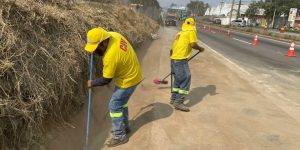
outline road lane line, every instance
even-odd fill
[[[290,45],[292,44],[287,42],[282,41],[278,41],[278,40],[271,39],[264,37],[260,36],[259,38],[261,38],[267,40],[276,42],[285,44]],[[295,47],[300,47],[300,45],[298,45],[296,44]],[[297,43],[297,41],[295,42],[296,43]],[[292,40],[291,39],[291,41],[292,41]],[[298,43],[299,43],[300,42],[298,42]]]
[[[240,66],[229,59],[227,58],[223,55],[213,49],[203,42],[199,40],[202,44],[203,43],[204,46],[208,47],[211,51],[217,55],[231,64],[246,74],[250,76],[251,76],[253,75],[241,67]]]
[[[300,113],[300,104],[297,103],[288,98],[282,94],[279,91],[268,84],[264,82],[263,83],[255,82],[257,79],[251,73],[247,71],[243,68],[229,59],[225,57],[225,56],[213,49],[202,41],[199,40],[204,46],[210,49],[210,51],[214,53],[223,59],[228,62],[241,71],[249,76],[248,80],[249,79],[255,80],[254,81],[254,87],[260,85],[264,87],[258,87],[263,89],[264,88],[266,89],[275,96],[275,95],[278,96],[278,99],[272,99],[271,102],[277,106],[282,110],[288,114],[288,115],[294,119],[299,123],[300,123],[300,118],[298,114]],[[268,96],[270,95],[264,95],[262,91],[262,95],[270,97]],[[251,83],[253,81],[247,80]]]
[[[251,45],[252,43],[245,41],[235,38],[232,38],[237,41],[238,41]]]
[[[277,39],[272,39],[267,37],[261,36],[259,36],[259,38],[267,40],[276,42],[285,44],[290,45],[292,44],[290,43],[285,41],[275,40]],[[240,32],[233,30],[230,31],[234,33],[241,34],[251,36],[255,33],[248,33]],[[300,46],[300,45],[295,44],[297,45],[295,47],[299,48]],[[298,42],[296,41],[296,43],[300,43]]]
[[[290,43],[285,41],[281,41],[277,40],[262,36],[259,36],[259,38],[271,41],[285,44],[290,45],[292,44]],[[231,31],[231,32],[245,35],[251,36],[255,33],[250,34],[252,33],[246,33],[234,31]],[[297,45],[294,47],[300,47],[300,45],[295,44]]]

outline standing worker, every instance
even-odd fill
[[[175,39],[171,53],[171,71],[173,75],[174,73],[174,80],[172,90],[171,102],[170,103],[175,107],[173,108],[183,111],[188,112],[190,111],[188,107],[183,103],[186,97],[189,93],[190,86],[191,80],[191,75],[188,63],[188,59],[191,55],[192,49],[194,49],[198,50],[203,53],[204,49],[204,48],[199,46],[197,43],[197,33],[194,19],[192,18],[187,18],[183,24],[182,27],[182,31],[177,34]]]
[[[128,142],[128,137],[125,135],[130,132],[128,116],[128,101],[130,97],[142,79],[142,73],[138,59],[133,48],[129,42],[121,34],[114,32],[108,32],[102,28],[98,27],[91,30],[87,33],[87,42],[85,50],[91,53],[94,53],[100,56],[103,56],[103,75],[99,79],[93,80],[88,80],[87,84],[89,88],[97,86],[103,86],[110,83],[114,77],[115,83],[115,88],[110,101],[109,106],[110,116],[112,120],[112,131],[113,137],[108,141],[107,146],[112,147],[120,145]]]

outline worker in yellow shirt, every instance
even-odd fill
[[[87,43],[85,49],[87,52],[98,54],[99,56],[103,56],[103,75],[99,79],[93,80],[89,80],[87,83],[89,88],[97,86],[102,86],[110,83],[114,77],[115,83],[115,88],[110,101],[109,106],[110,116],[112,120],[112,131],[113,137],[108,141],[107,146],[112,147],[128,142],[128,137],[125,135],[130,132],[128,116],[128,101],[130,97],[142,79],[142,73],[138,59],[133,48],[129,42],[121,34],[114,32],[108,32],[102,28],[98,27],[90,30],[87,34]]]
[[[192,49],[194,49],[198,50],[203,53],[204,49],[204,48],[199,46],[197,43],[197,34],[195,22],[193,18],[187,18],[183,24],[182,27],[182,31],[177,34],[174,42],[171,54],[171,71],[173,76],[174,74],[174,80],[173,84],[172,89],[171,103],[174,107],[176,109],[187,112],[190,111],[188,107],[183,103],[186,97],[189,93],[189,90],[191,82],[191,74],[189,69],[188,60],[188,59],[191,55]]]

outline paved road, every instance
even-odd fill
[[[191,90],[185,105],[190,106],[191,112],[187,113],[175,110],[169,105],[170,91],[169,85],[153,85],[152,80],[156,78],[161,78],[170,72],[169,55],[169,50],[172,46],[175,34],[178,32],[177,28],[171,27],[167,27],[160,30],[159,34],[160,38],[152,43],[148,49],[144,49],[146,53],[141,61],[145,80],[139,86],[129,102],[131,131],[129,143],[113,148],[113,150],[138,150],[142,149],[149,150],[196,150],[200,149],[209,150],[288,150],[298,150],[300,133],[300,125],[293,118],[279,107],[270,99],[261,94],[260,90],[249,84],[249,81],[241,78],[242,75],[228,67],[226,63],[214,57],[215,54],[208,50],[196,57],[189,63],[192,75],[192,79]],[[102,143],[95,142],[95,147],[99,148]],[[298,119],[300,113],[296,113],[292,116]],[[111,150],[104,146],[103,149]],[[136,53],[141,56],[139,52]]]
[[[287,57],[286,55],[288,50],[290,46],[290,43],[283,42],[265,38],[259,36],[259,42],[258,46],[253,46],[252,43],[254,36],[252,35],[241,33],[236,32],[232,32],[230,38],[227,38],[224,32],[220,35],[217,30],[212,30],[212,33],[199,28],[198,31],[198,38],[218,53],[219,53],[243,69],[253,77],[253,81],[257,82],[261,84],[261,88],[265,88],[273,93],[278,96],[278,100],[280,100],[275,103],[281,103],[287,107],[294,106],[291,110],[299,110],[295,107],[300,107],[300,92],[299,94],[300,86],[300,46],[298,45],[295,50],[297,57]]]
[[[198,29],[199,39],[201,40],[209,46],[226,56],[248,67],[257,67],[257,66],[269,69],[276,69],[283,70],[290,73],[299,74],[300,70],[300,57],[286,57],[287,52],[290,46],[290,43],[287,43],[259,37],[259,45],[255,46],[251,45],[254,37],[251,35],[236,32],[232,32],[230,39],[226,38],[225,32],[220,36],[215,29],[211,33],[200,29]],[[300,47],[297,45],[295,52],[300,55]]]

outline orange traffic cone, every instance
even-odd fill
[[[290,57],[295,57],[296,56],[295,53],[295,42],[292,42],[291,45],[290,50],[289,48],[287,56]]]
[[[257,46],[258,44],[258,35],[256,35],[252,43],[252,45],[253,45]]]
[[[229,29],[227,32],[227,38],[230,38],[231,34]]]

